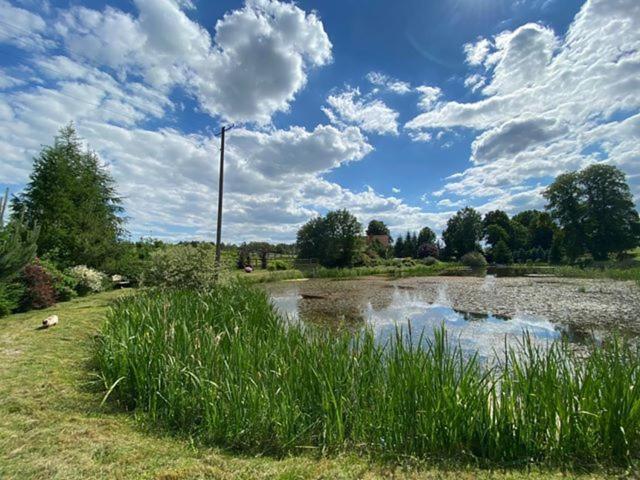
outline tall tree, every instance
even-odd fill
[[[559,224],[563,228],[564,234],[564,243],[566,254],[572,260],[574,260],[585,251],[585,238],[584,225],[585,205],[582,198],[582,192],[579,175],[575,172],[570,172],[559,175],[552,184],[551,183],[542,195],[547,199],[548,203],[546,207],[549,211],[551,215]]]
[[[332,267],[348,267],[353,265],[362,246],[362,226],[354,216],[346,210],[331,211],[325,216],[312,219],[300,228],[297,237],[297,245],[300,258],[316,258],[323,266]]]
[[[588,167],[579,173],[579,180],[583,192],[584,204],[584,223],[586,231],[587,247],[596,260],[605,260],[611,252],[618,253],[636,247],[640,242],[640,222],[625,175],[621,170],[612,165],[596,164]]]
[[[480,250],[479,242],[482,237],[482,219],[479,213],[474,209],[470,207],[466,207],[460,210],[452,217],[448,220],[446,228],[443,233],[447,256],[454,256],[459,258],[466,253]]]
[[[401,235],[397,238],[397,239],[394,245],[394,256],[398,258],[403,257],[404,251],[404,241]]]
[[[417,244],[418,242],[418,247],[424,244],[436,244],[436,234],[429,227],[425,227],[420,230],[418,235]]]
[[[370,236],[375,235],[390,235],[389,229],[383,221],[373,219],[369,223],[366,232],[366,234]]]
[[[605,260],[610,253],[618,253],[637,246],[640,242],[640,220],[624,173],[614,166],[601,164],[594,164],[579,172],[566,173],[559,176],[547,189],[544,194],[548,202],[547,208],[563,229],[565,250],[568,257],[573,260],[586,249],[597,260]]]
[[[61,129],[52,146],[46,146],[34,160],[33,171],[25,190],[12,200],[14,215],[24,214],[27,223],[39,225],[38,250],[40,254],[46,253],[61,265],[84,264],[99,268],[115,251],[118,238],[122,235],[124,221],[120,199],[116,193],[114,182],[108,171],[102,166],[96,154],[89,150],[84,150],[72,124]]]

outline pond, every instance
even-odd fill
[[[521,341],[524,332],[528,332],[533,343],[543,345],[564,337],[571,342],[581,342],[614,328],[620,318],[640,318],[640,292],[634,283],[596,280],[581,280],[546,278],[500,278],[490,275],[483,278],[467,277],[431,277],[396,279],[392,280],[379,277],[340,281],[321,279],[302,281],[282,282],[265,286],[273,303],[282,314],[294,321],[324,325],[330,328],[359,328],[370,324],[380,342],[395,334],[397,327],[407,328],[411,324],[414,340],[422,333],[429,337],[434,329],[444,325],[450,338],[458,342],[465,351],[478,353],[480,357],[488,357],[504,349],[504,343],[513,344]],[[637,324],[632,322],[625,326],[626,331],[637,334]]]

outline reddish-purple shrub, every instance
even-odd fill
[[[439,258],[439,249],[437,245],[432,243],[424,243],[419,246],[418,251],[418,258],[424,258],[428,257]]]
[[[22,283],[24,287],[24,293],[21,302],[21,308],[24,310],[47,308],[55,304],[55,291],[53,287],[53,279],[36,258],[34,263],[28,265],[23,269],[21,277]]]

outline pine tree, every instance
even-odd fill
[[[65,266],[81,264],[100,268],[105,261],[115,254],[118,238],[124,233],[121,201],[116,192],[113,180],[94,152],[83,149],[72,124],[62,128],[53,146],[46,146],[34,160],[33,170],[26,188],[18,197],[14,197],[12,206],[14,215],[24,214],[27,224],[38,224],[41,230],[38,239],[38,251],[41,255],[45,253],[60,265]]]

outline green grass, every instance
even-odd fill
[[[547,350],[534,349],[525,339],[521,352],[510,351],[500,368],[489,369],[451,344],[443,331],[436,332],[435,340],[418,349],[402,341],[401,333],[387,345],[377,345],[370,330],[354,336],[287,325],[273,310],[264,292],[234,283],[204,294],[188,292],[153,292],[120,301],[108,315],[98,347],[97,359],[110,400],[129,410],[143,412],[148,422],[164,431],[194,438],[203,444],[221,446],[238,452],[282,456],[310,450],[316,455],[354,453],[399,463],[412,459],[503,467],[534,465],[592,468],[604,465],[628,466],[637,462],[640,449],[640,391],[636,388],[640,371],[640,353],[624,341],[612,340],[602,348],[592,347],[586,357],[560,342]]]
[[[345,279],[356,278],[366,276],[372,276],[383,275],[393,277],[418,276],[433,276],[442,274],[448,271],[464,268],[454,263],[439,262],[430,266],[420,264],[409,266],[384,266],[386,265],[367,267],[339,268],[328,268],[320,267],[301,271],[296,269],[272,272],[260,270],[256,270],[250,274],[246,274],[243,272],[238,272],[236,276],[231,275],[230,278],[240,278],[250,283],[262,283],[295,279],[314,278],[324,278]]]
[[[556,276],[562,277],[603,279],[624,280],[635,281],[640,283],[640,267],[624,268],[605,268],[601,269],[593,268],[581,268],[569,266],[556,266],[551,269],[550,273]]]
[[[619,471],[580,474],[543,470],[489,471],[466,466],[413,461],[399,465],[378,463],[352,455],[324,457],[310,452],[278,458],[237,455],[214,448],[199,446],[187,437],[163,435],[145,425],[135,414],[124,412],[109,401],[101,405],[105,391],[97,391],[91,359],[95,333],[101,328],[107,306],[112,300],[127,292],[115,291],[67,302],[47,310],[15,315],[0,319],[0,476],[1,480],[151,479],[174,480],[197,479],[370,479],[386,478],[469,480],[473,479],[588,478],[614,477]],[[60,315],[60,325],[48,330],[37,330],[42,318],[53,313]]]

